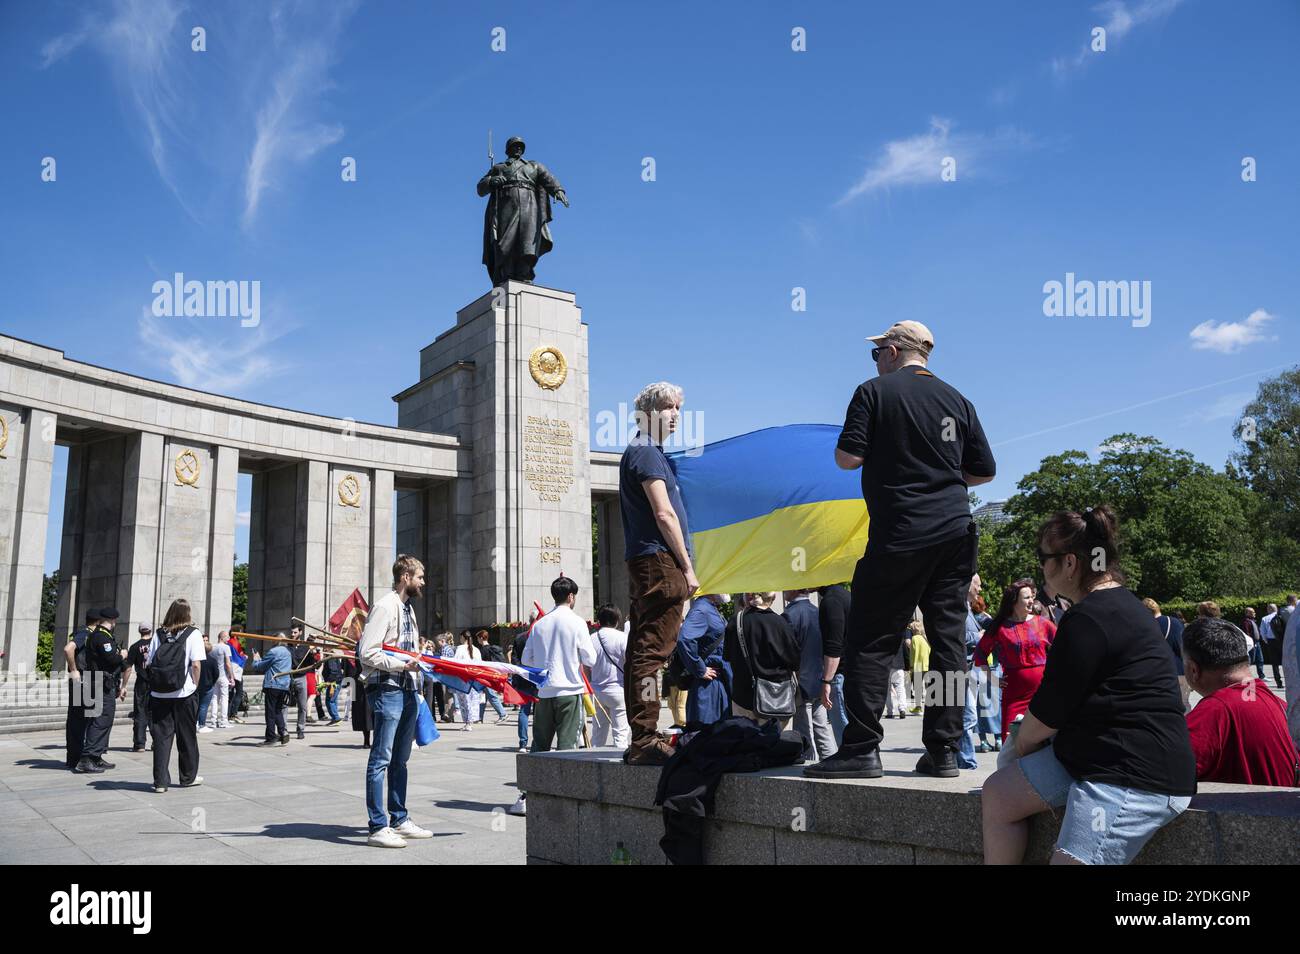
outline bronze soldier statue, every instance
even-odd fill
[[[507,161],[493,165],[477,184],[478,196],[490,196],[485,216],[482,260],[495,287],[510,279],[533,282],[537,260],[552,249],[553,244],[547,223],[552,219],[550,197],[569,207],[565,191],[543,164],[523,159],[526,144],[520,137],[512,137],[506,144]]]

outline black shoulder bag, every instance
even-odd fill
[[[795,687],[793,679],[789,675],[781,682],[758,677],[750,660],[743,630],[743,621],[744,610],[739,610],[736,615],[737,636],[741,651],[753,679],[754,711],[756,715],[768,719],[786,720],[793,717],[795,713]]]

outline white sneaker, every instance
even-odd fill
[[[388,829],[396,832],[400,836],[407,839],[425,839],[433,837],[433,833],[417,825],[408,818],[394,829]]]
[[[200,733],[210,733],[214,731],[214,728],[209,726],[204,726],[196,730]]]
[[[530,752],[529,747],[525,746],[520,746],[518,750],[519,754],[525,754]]]
[[[406,848],[406,841],[392,827],[385,827],[370,834],[367,841],[368,846],[387,848]]]
[[[218,723],[216,727],[218,729],[229,729],[232,725],[228,722],[226,723]]]
[[[506,810],[508,814],[516,816],[526,816],[526,793],[521,793],[518,797],[516,801],[511,807]]]
[[[196,776],[190,783],[181,785],[180,787],[194,787],[203,785],[204,780],[202,776]]]

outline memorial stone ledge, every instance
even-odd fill
[[[712,864],[968,864],[982,861],[980,786],[989,771],[969,772],[954,780],[917,777],[907,766],[916,753],[886,753],[883,779],[834,781],[805,779],[799,766],[725,776],[718,786],[714,813],[705,826],[705,859]],[[607,864],[620,841],[637,864],[666,864],[658,842],[663,833],[662,812],[653,805],[659,769],[624,766],[617,752],[607,749],[517,755],[518,786],[528,794],[527,850],[529,863]],[[1135,860],[1137,864],[1300,864],[1300,790],[1203,782],[1189,809],[1152,839]],[[1046,863],[1059,830],[1059,820],[1045,813],[1032,820],[1027,862]]]

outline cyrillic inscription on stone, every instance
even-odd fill
[[[528,415],[524,431],[524,480],[542,501],[559,502],[574,481],[574,437],[571,425],[568,421],[541,416]]]

